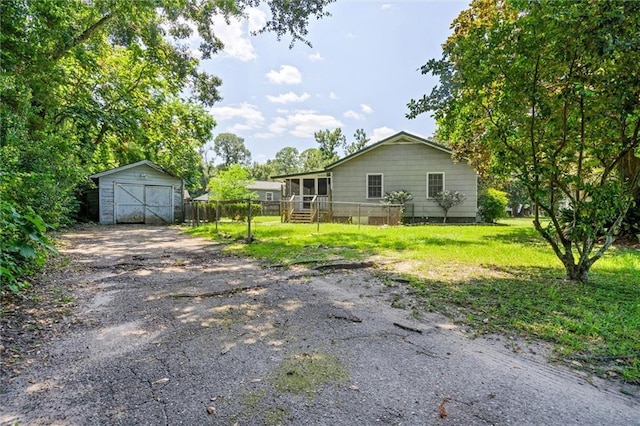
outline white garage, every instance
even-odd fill
[[[183,202],[184,184],[183,180],[169,173],[162,168],[147,160],[137,162],[90,176],[98,185],[99,220],[100,224],[133,223],[156,224],[160,225],[165,224],[179,223],[183,221]]]

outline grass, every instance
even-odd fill
[[[409,278],[418,293],[423,309],[442,312],[459,323],[471,326],[479,333],[499,332],[546,340],[555,344],[555,357],[572,365],[603,375],[620,377],[629,382],[640,384],[640,251],[632,248],[613,248],[593,266],[589,283],[584,284],[565,281],[563,267],[550,248],[538,235],[529,220],[504,220],[501,226],[427,226],[383,227],[331,224],[310,225],[274,223],[273,218],[257,218],[252,227],[255,242],[250,245],[234,240],[246,235],[246,223],[220,223],[217,235],[213,227],[207,226],[189,229],[189,233],[229,241],[226,250],[234,253],[252,256],[268,263],[286,264],[343,260],[375,259]]]

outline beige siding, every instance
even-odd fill
[[[99,221],[103,224],[111,224],[115,222],[114,207],[114,187],[115,183],[149,185],[172,186],[173,190],[174,222],[182,223],[183,217],[183,193],[182,180],[167,174],[161,172],[144,164],[139,166],[130,168],[119,172],[115,172],[99,178]]]
[[[475,171],[464,162],[454,163],[449,154],[421,143],[396,143],[388,145],[382,145],[348,161],[332,169],[333,197],[334,201],[347,201],[367,203],[377,203],[380,199],[366,199],[366,174],[383,173],[383,193],[403,189],[413,194],[413,215],[417,217],[427,217],[434,218],[443,216],[443,211],[433,199],[427,199],[427,172],[443,172],[445,189],[455,190],[467,195],[463,204],[449,210],[449,217],[455,217],[475,219],[477,208],[477,180]]]

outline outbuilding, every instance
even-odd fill
[[[184,181],[148,160],[143,160],[138,162],[112,169],[90,176],[98,185],[98,215],[100,224],[134,223],[155,224],[182,223],[184,207],[183,203]]]

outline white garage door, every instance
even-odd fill
[[[116,223],[135,223],[158,224],[168,224],[173,222],[172,195],[173,190],[171,186],[163,186],[131,184],[116,183],[114,196],[115,200]]]

